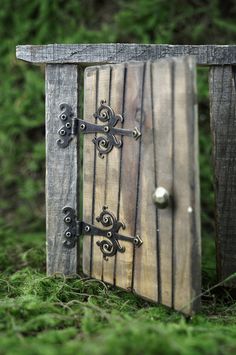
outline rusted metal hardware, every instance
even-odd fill
[[[117,219],[113,213],[109,211],[107,206],[103,206],[103,208],[100,214],[96,219],[99,222],[107,229],[102,229],[95,226],[91,224],[81,221],[76,220],[75,210],[70,207],[63,207],[63,213],[65,214],[64,221],[68,228],[66,230],[64,234],[65,238],[64,245],[67,248],[74,248],[77,240],[81,235],[96,236],[104,237],[105,239],[97,241],[96,243],[100,248],[100,249],[103,254],[104,259],[114,256],[118,252],[125,253],[125,247],[121,246],[119,242],[121,240],[131,242],[135,247],[140,247],[142,243],[140,236],[136,235],[135,237],[131,236],[125,236],[119,233],[120,228],[125,229],[125,225]]]
[[[60,138],[57,142],[60,147],[63,148],[67,147],[72,139],[79,132],[86,134],[90,134],[94,133],[96,135],[92,140],[96,147],[97,148],[99,157],[103,158],[105,154],[108,154],[114,147],[121,148],[122,144],[122,140],[117,138],[117,135],[122,136],[134,137],[132,138],[137,139],[142,135],[136,126],[133,130],[131,130],[115,127],[119,122],[122,123],[124,119],[120,114],[116,115],[114,111],[111,107],[107,105],[105,100],[102,100],[98,109],[93,115],[96,121],[101,121],[104,125],[95,124],[86,121],[79,118],[73,118],[73,114],[72,109],[69,105],[64,103],[60,105],[61,113],[59,117],[64,124],[58,131]],[[98,138],[97,133],[102,134]]]

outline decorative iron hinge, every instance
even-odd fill
[[[97,241],[96,243],[100,248],[100,249],[103,254],[104,260],[108,257],[114,256],[118,251],[122,253],[125,252],[125,247],[121,246],[119,242],[121,240],[131,242],[135,247],[140,247],[142,243],[140,236],[136,235],[135,237],[129,236],[125,236],[119,233],[120,228],[125,229],[125,225],[117,219],[113,213],[109,211],[107,206],[104,206],[101,213],[96,219],[99,222],[108,229],[102,229],[95,226],[91,224],[81,221],[77,221],[74,208],[68,207],[63,207],[63,213],[65,214],[64,221],[67,227],[64,234],[65,238],[64,245],[67,248],[74,248],[76,244],[77,239],[82,235],[87,236],[99,236],[107,239]]]
[[[107,105],[105,100],[102,100],[99,107],[95,113],[93,114],[94,118],[99,120],[105,124],[103,125],[99,125],[88,122],[79,118],[73,118],[73,112],[71,106],[65,103],[61,104],[60,108],[62,112],[59,117],[64,124],[58,131],[60,138],[57,142],[60,147],[63,148],[67,147],[72,139],[79,131],[85,134],[98,133],[104,134],[100,137],[95,136],[92,141],[95,145],[99,153],[98,152],[99,157],[103,158],[104,154],[108,154],[112,150],[114,146],[118,148],[122,147],[122,140],[117,139],[116,135],[132,137],[137,140],[141,135],[141,134],[137,127],[131,130],[120,128],[115,127],[119,121],[122,123],[124,119],[120,114],[116,115],[114,111],[111,107]]]

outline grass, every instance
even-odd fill
[[[101,282],[80,278],[66,279],[61,276],[45,277],[44,234],[16,235],[7,232],[1,238],[0,265],[0,354],[32,355],[37,354],[50,355],[57,354],[111,354],[115,355],[127,354],[224,354],[236,352],[236,305],[230,294],[219,288],[215,288],[211,291],[206,291],[215,283],[214,262],[214,246],[212,240],[204,238],[203,278],[204,286],[204,293],[202,309],[201,313],[189,319],[160,305],[153,305],[133,295],[107,286]]]

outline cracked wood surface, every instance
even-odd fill
[[[155,60],[159,58],[174,57],[189,55],[196,56],[197,64],[202,65],[215,65],[236,64],[236,45],[183,45],[151,44],[132,44],[113,43],[109,44],[59,44],[37,45],[20,45],[16,47],[16,54],[17,58],[28,62],[40,64],[47,63],[77,63],[81,65],[125,62],[130,61],[138,61]]]

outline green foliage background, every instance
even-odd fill
[[[15,46],[21,44],[122,42],[186,44],[233,44],[236,33],[236,1],[205,0],[130,0],[124,1],[96,0],[1,0],[0,9],[0,93],[0,234],[1,238],[0,259],[0,354],[71,354],[77,352],[84,354],[143,354],[156,354],[157,349],[164,354],[224,354],[236,351],[235,337],[236,333],[235,322],[236,318],[235,303],[231,296],[221,291],[214,293],[205,290],[215,282],[214,265],[214,200],[211,161],[211,144],[208,99],[208,68],[198,69],[201,186],[203,235],[203,282],[204,286],[203,313],[191,321],[159,306],[153,306],[132,296],[91,281],[45,278],[44,233],[37,234],[45,229],[44,194],[44,69],[15,60]]]

